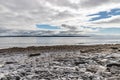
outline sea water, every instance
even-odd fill
[[[103,44],[119,44],[120,42],[120,37],[116,36],[118,37],[110,36],[112,37],[106,36],[102,36],[104,37],[0,37],[0,48],[6,48],[17,47],[21,47],[36,46],[46,46],[61,45],[88,45]]]

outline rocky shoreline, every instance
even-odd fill
[[[49,46],[33,47],[21,48],[17,48],[1,49],[0,52],[0,80],[120,80],[120,44],[107,44],[103,45],[83,45],[79,46],[81,45],[61,46]]]

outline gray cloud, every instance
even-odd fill
[[[4,5],[5,6],[11,10],[14,11],[18,11],[31,10],[38,8],[40,5],[38,5],[38,3],[36,1],[32,0],[0,0],[0,4]]]
[[[74,9],[78,9],[79,7],[80,6],[74,3],[72,3],[68,0],[60,0],[62,1],[58,0],[45,0],[52,4],[58,6],[65,7],[69,7]]]
[[[81,35],[79,34],[83,31],[77,30],[75,26],[65,25],[67,24],[62,24],[63,27],[67,29],[68,30],[63,31],[59,31],[47,30],[22,30],[12,29],[0,28],[0,36],[24,36],[22,35],[27,36],[37,36],[50,35],[55,35],[66,36],[70,35],[68,36],[72,35],[71,36],[77,35],[75,36],[79,35]]]
[[[69,31],[60,31],[58,35],[66,36],[70,35],[68,36],[80,36],[81,35],[81,31],[71,31],[67,30]]]
[[[76,24],[78,25],[79,22],[80,26],[82,26],[82,25],[86,26],[88,24],[84,24],[87,22],[83,22],[82,24],[82,21],[86,21],[87,16],[84,16],[83,18],[84,13],[83,8],[91,8],[93,9],[95,7],[100,6],[107,3],[119,3],[120,1],[118,0],[91,0],[79,0],[78,3],[73,3],[69,0],[0,0],[0,35],[47,35],[58,34],[56,35],[64,34],[68,35],[73,34],[79,34],[82,32],[84,32],[84,30],[79,30]],[[35,24],[48,24],[52,25],[52,24],[56,26],[61,25],[60,27],[61,27],[66,30],[60,30],[56,32],[57,31],[44,30],[40,30],[36,28]],[[120,20],[118,18],[117,20],[113,20],[108,22],[102,22],[102,23],[110,23],[114,22],[115,23],[119,23]],[[78,17],[78,20],[72,20],[77,17]],[[67,24],[69,25],[67,25],[63,23],[70,22]],[[71,26],[71,24],[73,23],[75,24]],[[101,22],[99,22],[97,23],[100,24],[101,24]],[[87,31],[88,27],[87,30],[85,27],[86,31]],[[69,23],[70,23],[71,23],[70,26]],[[78,10],[80,9],[81,11]],[[26,28],[25,30],[23,29]],[[88,13],[89,15],[89,12]],[[53,22],[55,23],[52,23]],[[75,23],[76,22],[78,23]]]
[[[79,4],[83,7],[87,7],[88,8],[100,6],[104,4],[108,5],[107,4],[110,3],[119,3],[120,1],[118,0],[113,0],[115,1],[111,0],[91,0],[93,1],[89,0],[85,0],[81,3]],[[108,6],[108,7],[109,7],[110,6]]]
[[[77,27],[64,24],[60,25],[64,28],[75,31],[76,29],[77,31]]]
[[[65,19],[70,17],[74,17],[75,16],[68,11],[63,11],[61,12],[57,12],[57,14],[50,18],[53,18],[57,20],[58,19]]]
[[[82,4],[81,2],[81,6],[86,7],[93,7],[97,6],[110,2],[110,0],[91,0],[93,1],[89,0],[85,0],[85,2],[84,0]]]
[[[5,33],[7,33],[11,30],[4,28],[0,27],[0,34]]]
[[[0,36],[24,36],[22,35],[27,36],[39,36],[48,35],[52,35],[56,34],[55,31],[45,30],[47,31],[43,30],[18,30],[8,29],[0,28]]]

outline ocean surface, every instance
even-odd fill
[[[120,37],[116,36],[118,37],[110,36],[112,37],[108,36],[104,36],[100,37],[0,37],[0,49],[5,48],[17,47],[21,47],[36,46],[45,46],[60,45],[87,45],[102,44],[120,44]]]

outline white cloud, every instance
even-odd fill
[[[61,28],[58,32],[54,31],[52,32],[55,33],[59,34],[63,31],[65,31],[69,34],[70,33],[71,25],[74,29],[73,33],[79,34],[84,33],[93,33],[98,30],[96,30],[92,29],[95,27],[100,27],[104,28],[109,27],[120,27],[119,19],[120,17],[118,16],[114,16],[110,18],[106,19],[104,19],[92,22],[89,21],[91,17],[86,15],[97,13],[101,11],[110,11],[111,9],[118,8],[120,7],[120,1],[118,0],[79,0],[0,0],[0,28],[2,28],[1,31],[3,30],[4,32],[3,27],[6,31],[7,30],[9,29],[8,34],[11,30],[12,33],[15,30],[22,33],[22,31],[29,32],[31,32],[31,30],[35,31],[39,33],[42,32],[41,30],[36,27],[36,24],[46,24],[58,26]],[[65,26],[64,28],[60,25],[64,24],[69,25],[67,28]],[[89,26],[89,28],[85,28],[81,26]],[[43,32],[45,32],[44,30]]]

